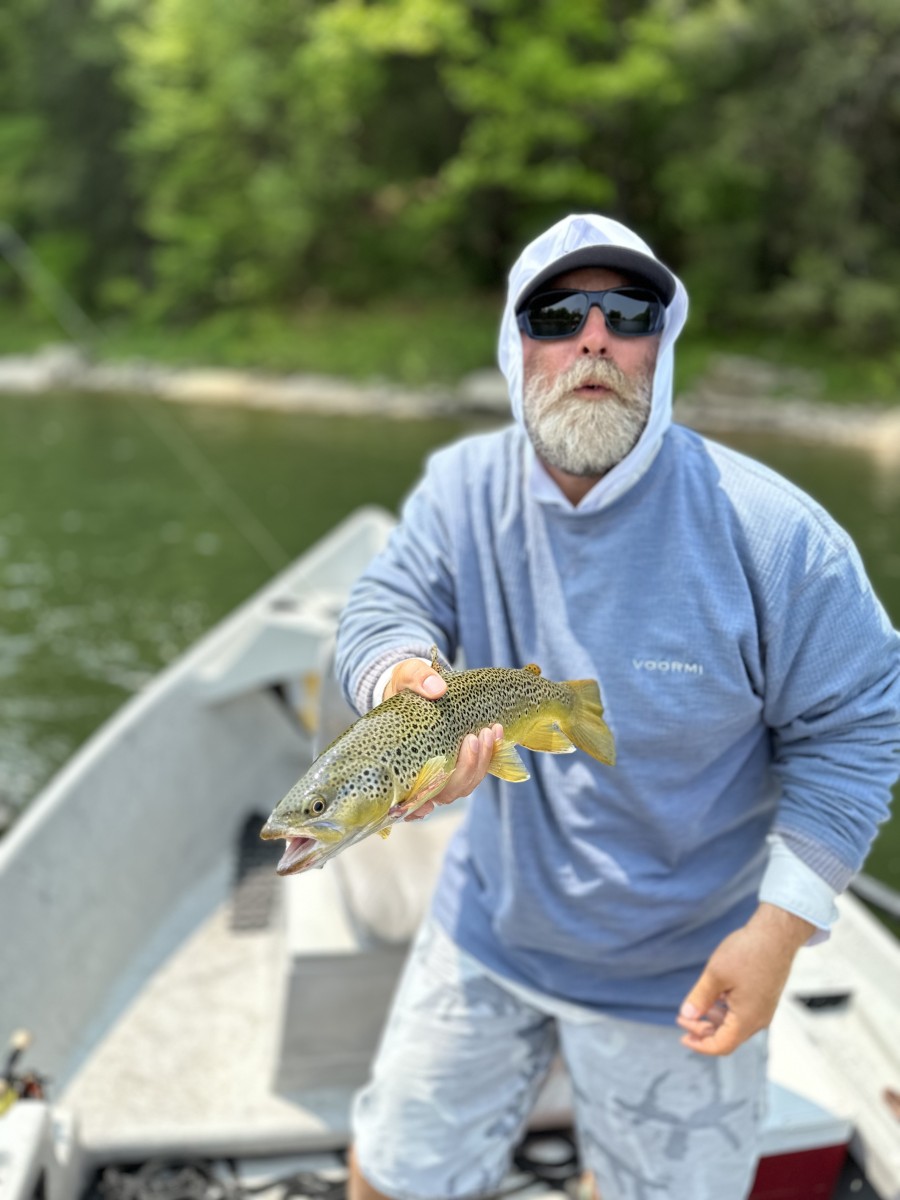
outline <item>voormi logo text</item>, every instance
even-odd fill
[[[666,673],[692,675],[703,675],[703,666],[699,663],[689,663],[677,661],[664,660],[632,659],[634,668],[639,671],[653,671]]]

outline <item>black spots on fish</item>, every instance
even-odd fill
[[[368,766],[358,773],[357,778],[358,785],[361,792],[366,795],[374,795],[378,793],[380,784],[383,778],[383,774],[381,770],[376,770],[373,766]]]

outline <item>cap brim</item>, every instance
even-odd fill
[[[675,296],[676,285],[675,278],[659,260],[626,247],[599,244],[582,247],[555,260],[541,271],[528,285],[517,302],[517,310],[540,288],[550,280],[561,274],[584,267],[604,267],[614,269],[633,278],[635,282],[648,284],[662,299],[667,307]]]

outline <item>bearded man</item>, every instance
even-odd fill
[[[551,679],[598,678],[618,755],[613,769],[580,755],[525,755],[532,778],[513,785],[486,774],[500,727],[469,737],[439,804],[476,791],[446,857],[429,915],[414,944],[369,1081],[355,1101],[351,1200],[426,1200],[483,1195],[499,1187],[551,1060],[561,1051],[571,1077],[580,1152],[604,1196],[618,1200],[742,1200],[753,1183],[765,1086],[765,1035],[798,947],[827,936],[837,894],[859,868],[888,806],[900,742],[900,641],[873,592],[849,538],[812,499],[766,468],[671,422],[673,346],[688,314],[685,287],[636,234],[606,217],[567,217],[530,244],[512,269],[498,348],[516,422],[502,431],[467,439],[434,455],[387,547],[358,582],[341,623],[337,663],[345,690],[360,712],[405,686],[434,699],[447,685],[430,667],[430,645],[472,667],[538,664]]]

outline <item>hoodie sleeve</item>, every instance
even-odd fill
[[[838,892],[844,888],[861,866],[880,824],[888,817],[892,788],[900,769],[900,639],[872,590],[856,550],[846,537],[833,545],[779,606],[779,620],[770,622],[765,646],[766,676],[764,715],[773,737],[773,764],[783,789],[773,831],[785,846]]]
[[[422,657],[429,661],[434,644],[448,661],[454,660],[457,644],[456,592],[451,568],[450,517],[454,506],[451,493],[441,462],[447,451],[431,458],[424,477],[404,504],[400,520],[383,551],[372,562],[352,590],[339,624],[336,658],[337,675],[347,698],[360,714],[372,708],[375,685],[386,670],[405,658]]]
[[[758,901],[773,904],[807,921],[817,929],[806,944],[813,945],[827,939],[831,926],[838,916],[835,904],[836,890],[817,874],[786,846],[782,838],[774,834],[769,837],[769,861],[758,892]]]

